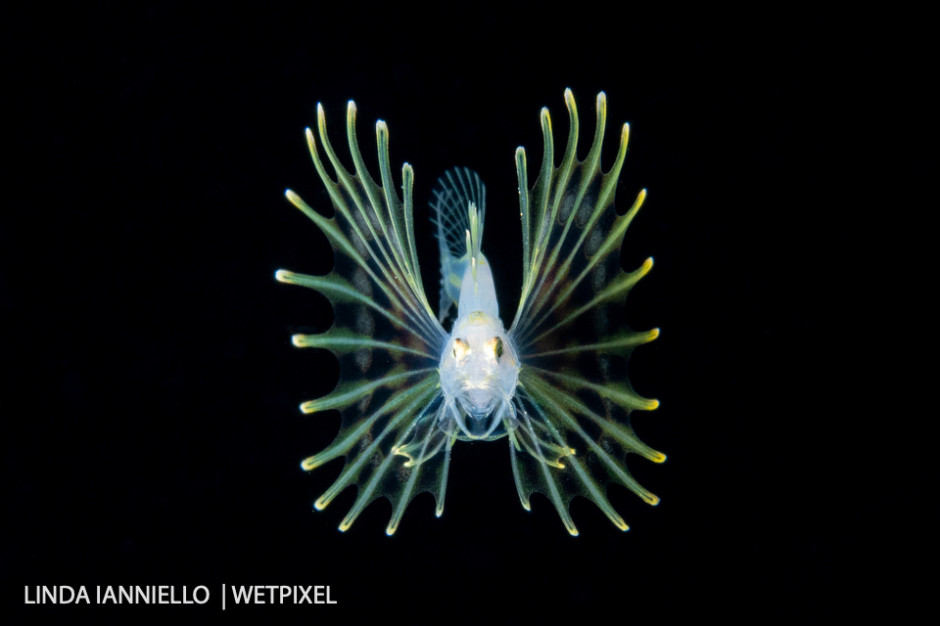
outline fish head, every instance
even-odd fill
[[[442,390],[445,396],[454,406],[447,416],[454,419],[465,436],[471,439],[484,439],[491,436],[504,418],[512,411],[511,402],[518,381],[519,361],[515,349],[500,320],[480,311],[475,311],[456,320],[453,330],[442,355],[440,369]]]

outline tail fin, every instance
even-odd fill
[[[459,167],[448,170],[438,179],[432,192],[431,206],[433,210],[432,221],[436,226],[441,260],[441,288],[439,318],[442,323],[446,319],[452,306],[458,304],[462,279],[470,259],[466,236],[471,230],[469,204],[475,205],[479,216],[479,222],[473,230],[477,241],[482,241],[483,227],[485,220],[485,186],[478,175],[466,167]]]

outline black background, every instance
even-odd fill
[[[902,191],[933,168],[919,125],[936,88],[923,74],[929,43],[923,18],[809,14],[640,16],[629,7],[584,6],[585,16],[510,4],[443,11],[391,4],[249,9],[167,2],[130,9],[116,6],[60,10],[29,3],[4,23],[6,203],[2,211],[0,293],[5,327],[3,417],[3,517],[9,523],[0,552],[4,609],[63,620],[90,614],[217,617],[220,584],[330,584],[337,606],[303,608],[305,618],[329,623],[369,615],[416,623],[483,617],[495,623],[526,623],[543,614],[624,621],[647,614],[766,618],[782,611],[850,613],[911,602],[896,522],[905,503],[888,471],[894,438],[882,433],[891,387],[880,382],[877,348],[888,331],[876,303],[891,298],[888,217],[907,200]],[[348,491],[322,513],[310,505],[339,472],[340,461],[305,475],[298,461],[329,444],[339,421],[334,414],[303,416],[296,405],[329,392],[338,376],[329,353],[291,348],[290,333],[323,330],[331,323],[330,306],[316,293],[274,282],[276,268],[324,274],[332,262],[327,240],[281,194],[289,186],[327,215],[332,210],[306,152],[303,131],[323,101],[335,142],[340,144],[346,100],[357,100],[361,143],[368,147],[376,118],[390,125],[392,162],[414,165],[417,238],[429,293],[436,294],[436,253],[425,205],[435,178],[453,164],[477,169],[488,186],[487,254],[495,267],[503,309],[512,312],[522,272],[513,149],[526,145],[531,167],[540,159],[539,107],[550,107],[559,138],[566,134],[563,88],[572,87],[589,135],[596,91],[607,92],[609,138],[623,120],[631,123],[631,143],[617,195],[623,206],[643,187],[650,196],[627,236],[623,257],[628,270],[652,254],[657,265],[630,297],[629,326],[663,329],[660,339],[634,353],[630,377],[638,391],[663,402],[658,412],[634,414],[641,438],[670,456],[662,466],[631,458],[630,470],[663,501],[651,508],[624,490],[610,494],[632,530],[621,534],[586,500],[571,507],[582,535],[569,538],[547,499],[535,497],[531,514],[519,507],[504,444],[459,445],[455,450],[445,515],[435,520],[430,495],[413,502],[396,537],[385,537],[388,503],[373,504],[346,534],[335,529],[354,497]],[[23,585],[208,584],[215,595],[209,607],[23,607]],[[275,619],[284,609],[261,606],[250,613]]]

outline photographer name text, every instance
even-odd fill
[[[208,586],[198,585],[192,587],[184,585],[37,585],[24,587],[24,603],[28,605],[203,605],[210,603],[212,595]],[[221,606],[224,611],[228,605],[334,605],[339,603],[333,598],[331,587],[327,585],[231,585],[221,584]]]

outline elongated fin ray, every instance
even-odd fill
[[[323,277],[278,270],[276,280],[317,290],[332,302],[335,322],[329,330],[318,334],[296,334],[291,338],[295,346],[328,349],[339,359],[340,375],[336,388],[324,397],[301,404],[304,413],[337,410],[341,413],[340,430],[330,446],[300,463],[303,469],[310,470],[343,456],[346,463],[335,481],[317,500],[314,507],[322,509],[347,487],[357,486],[357,498],[339,528],[346,531],[366,506],[383,496],[392,502],[393,514],[386,532],[395,532],[410,501],[421,492],[431,492],[437,499],[436,514],[442,513],[452,438],[437,426],[442,399],[437,365],[447,337],[428,303],[422,283],[414,239],[412,200],[414,173],[407,163],[402,168],[403,201],[399,198],[389,162],[388,126],[382,120],[375,124],[380,183],[367,170],[357,141],[355,103],[347,107],[346,134],[353,170],[343,165],[328,137],[324,109],[318,104],[317,135],[307,128],[306,137],[312,160],[336,211],[331,219],[315,211],[290,189],[285,194],[327,237],[335,255],[334,269]]]
[[[525,149],[517,149],[516,158],[523,237],[523,284],[519,305],[509,333],[523,362],[514,403],[520,425],[509,434],[512,469],[521,503],[529,509],[531,493],[541,492],[553,503],[569,533],[578,533],[568,509],[572,499],[580,495],[594,502],[618,529],[626,530],[628,525],[607,499],[607,484],[621,484],[652,505],[659,499],[636,482],[625,467],[627,454],[636,454],[654,462],[663,462],[666,456],[641,442],[629,424],[632,410],[655,410],[660,403],[637,394],[628,380],[627,365],[633,349],[658,337],[659,329],[636,333],[625,326],[627,294],[652,267],[652,258],[630,274],[621,267],[620,253],[625,234],[647,196],[642,189],[632,207],[621,216],[614,207],[614,198],[629,139],[629,125],[623,125],[617,155],[608,173],[601,170],[601,155],[606,123],[606,96],[602,93],[596,98],[596,122],[592,143],[583,161],[578,159],[577,146],[580,130],[576,104],[570,89],[564,94],[570,120],[566,148],[556,168],[552,120],[547,108],[540,113],[543,142],[542,162],[536,180],[529,185]]]
[[[619,411],[610,402],[611,416],[603,417],[590,409],[572,393],[552,386],[535,375],[528,375],[517,393],[516,410],[522,417],[520,426],[511,433],[510,451],[517,490],[524,507],[529,510],[531,494],[537,492],[545,494],[556,508],[566,528],[572,534],[578,533],[569,511],[571,501],[578,495],[593,501],[618,529],[629,530],[626,523],[607,498],[607,485],[612,482],[624,486],[651,505],[658,504],[659,498],[640,485],[626,469],[626,455],[632,452],[658,462],[664,461],[666,456],[641,443],[628,424],[627,411]],[[563,457],[553,458],[552,451],[567,450]]]
[[[294,346],[303,348],[311,347],[328,349],[335,354],[344,354],[349,352],[364,349],[381,349],[393,352],[404,352],[434,360],[434,355],[414,349],[404,345],[383,341],[377,341],[367,336],[354,333],[334,327],[328,332],[314,335],[304,334],[294,334],[291,339]]]

